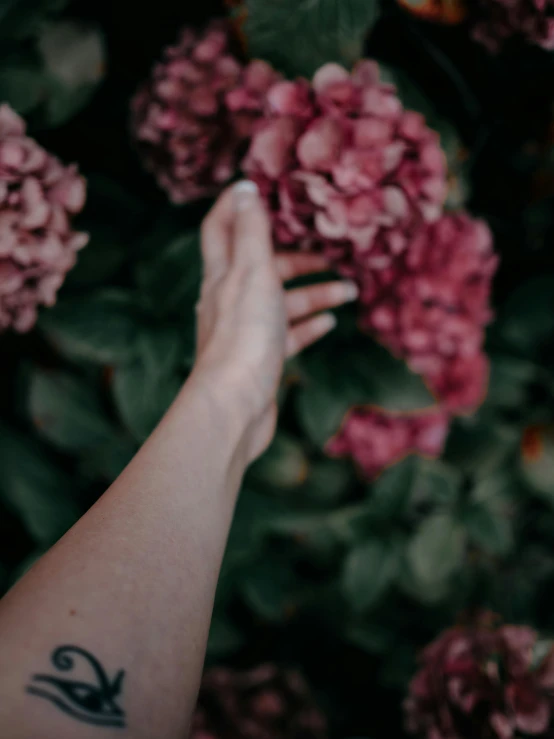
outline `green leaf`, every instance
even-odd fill
[[[72,359],[84,360],[100,364],[118,364],[133,360],[139,352],[139,339],[142,330],[141,317],[132,294],[126,291],[117,289],[107,289],[79,297],[71,297],[60,299],[57,305],[43,313],[39,320],[40,327],[58,350]]]
[[[418,474],[411,501],[413,506],[430,505],[450,508],[458,501],[462,485],[462,476],[459,471],[443,461],[422,459],[418,459]]]
[[[386,592],[396,576],[398,561],[397,549],[388,541],[375,539],[362,544],[351,551],[346,560],[342,580],[343,590],[346,598],[353,608],[358,611],[364,611],[376,605]]]
[[[195,321],[194,306],[198,299],[201,279],[201,263],[198,231],[181,233],[164,244],[159,244],[158,251],[154,256],[138,263],[135,276],[141,294],[148,298],[154,312],[158,315],[165,315],[175,313],[189,316],[191,321]]]
[[[67,5],[69,0],[4,0],[0,6],[0,38],[3,44],[35,34],[39,31],[48,17],[60,11]]]
[[[22,115],[27,114],[39,105],[45,96],[46,80],[44,75],[40,68],[30,62],[16,61],[8,62],[0,66],[0,101],[9,103],[14,110]]]
[[[462,482],[461,476],[457,471],[441,461],[423,459],[416,456],[411,456],[384,472],[371,486],[368,498],[368,510],[381,524],[402,520],[411,515],[414,510],[423,506],[426,510],[431,506],[435,508],[439,506],[451,508],[458,498]]]
[[[372,654],[386,652],[394,643],[396,636],[394,629],[385,627],[380,624],[372,623],[363,623],[362,625],[350,628],[345,635],[347,641]]]
[[[74,524],[79,515],[79,509],[75,501],[75,482],[52,462],[41,447],[33,439],[19,434],[4,425],[0,425],[0,467],[2,471],[0,482],[0,494],[6,505],[19,516],[36,542],[44,546],[50,546]]]
[[[342,337],[326,340],[302,357],[300,364],[303,380],[297,394],[297,408],[300,422],[310,439],[319,446],[324,446],[338,431],[348,411],[355,405],[370,405],[394,412],[412,411],[430,407],[435,402],[419,376],[412,373],[404,362],[393,357],[386,349],[367,337],[357,333],[353,340],[345,341]]]
[[[471,491],[471,500],[484,505],[499,512],[511,512],[518,493],[518,483],[511,467],[502,466],[479,478]]]
[[[310,464],[309,475],[306,483],[302,490],[303,498],[312,500],[323,506],[331,504],[336,505],[347,497],[356,483],[355,474],[351,464],[345,460],[324,459]]]
[[[247,604],[257,615],[270,622],[280,622],[287,616],[289,609],[293,604],[293,592],[296,582],[288,560],[282,561],[275,557],[255,563],[244,576],[240,584],[240,589]]]
[[[413,495],[420,469],[419,458],[412,456],[402,461],[398,464],[383,472],[371,487],[369,503],[369,510],[381,519],[385,521],[396,518],[406,512]]]
[[[476,477],[485,475],[503,465],[507,460],[512,459],[517,450],[518,438],[517,432],[510,428],[484,420],[477,416],[472,418],[456,420],[449,435],[445,455],[445,459],[457,468],[469,475]]]
[[[525,405],[530,384],[537,379],[539,371],[536,365],[528,361],[496,353],[491,355],[491,372],[488,392],[485,402],[485,407],[498,408],[517,408]]]
[[[505,556],[512,550],[514,543],[514,520],[516,513],[517,496],[519,492],[517,479],[513,473],[513,469],[502,467],[484,476],[480,477],[472,489],[466,505],[462,508],[461,519],[473,544],[484,551],[494,555]]]
[[[312,442],[322,447],[337,433],[347,413],[351,408],[353,403],[337,394],[329,387],[325,386],[320,378],[318,382],[311,381],[298,393],[296,406],[302,428]]]
[[[494,555],[505,556],[510,552],[513,546],[513,533],[511,522],[490,507],[482,504],[472,504],[465,509],[462,515],[462,522],[472,543],[480,549]]]
[[[76,228],[90,234],[90,240],[86,248],[80,251],[76,266],[69,272],[64,287],[82,289],[83,286],[104,285],[109,282],[129,259],[136,258],[137,248],[137,239],[142,230],[147,210],[139,199],[130,194],[127,188],[114,179],[96,174],[88,174],[87,179],[87,199],[85,211],[76,218]]]
[[[34,424],[41,434],[60,447],[72,451],[79,451],[99,444],[109,439],[114,432],[102,406],[96,388],[82,379],[60,372],[37,369],[32,373],[29,389],[29,410]]]
[[[248,39],[250,56],[263,58],[280,70],[293,77],[298,75],[311,76],[323,63],[336,62],[349,66],[362,58],[366,38],[379,16],[379,0],[245,0],[247,17],[244,30]]]
[[[106,68],[106,53],[103,35],[99,27],[92,24],[66,19],[49,23],[41,30],[37,45],[47,78],[48,94],[45,107],[42,113],[42,120],[51,126],[59,126],[88,104],[102,79]]]
[[[329,511],[299,511],[289,508],[275,515],[273,519],[266,522],[264,528],[268,531],[278,535],[287,536],[308,548],[334,550],[339,546],[350,545],[368,535],[373,529],[371,525],[374,521],[367,509],[365,504],[339,508]]]
[[[285,489],[297,488],[305,482],[309,472],[309,465],[307,457],[299,441],[295,438],[279,430],[271,445],[264,455],[251,467],[250,473],[255,483]]]
[[[462,565],[465,549],[465,536],[463,528],[449,513],[437,513],[426,518],[419,527],[408,547],[408,557],[410,568],[417,581],[424,585],[429,584],[441,583],[448,580]]]
[[[68,89],[56,79],[51,77],[46,77],[44,84],[48,95],[40,112],[40,120],[43,127],[57,128],[68,121],[88,105],[97,89],[97,85],[83,85],[78,91]]]
[[[497,320],[496,328],[503,339],[515,349],[528,356],[535,356],[540,353],[543,345],[554,338],[554,275],[541,275],[528,281],[510,295]]]
[[[223,571],[228,572],[251,561],[253,556],[257,556],[257,552],[274,521],[279,520],[282,515],[290,512],[290,507],[288,503],[284,504],[283,499],[261,494],[249,488],[241,490],[232,524],[225,555]]]
[[[397,585],[401,592],[417,602],[427,606],[436,606],[452,597],[452,583],[450,579],[423,582],[416,578],[409,562],[408,556],[409,552],[405,552],[401,560],[399,575],[397,581]]]
[[[112,387],[115,403],[124,424],[138,442],[142,442],[150,435],[177,395],[184,381],[183,372],[178,368],[182,357],[182,344],[179,330],[168,327],[144,331],[137,338],[139,352],[135,362],[117,367],[114,374]]]
[[[117,273],[129,257],[129,247],[119,239],[112,226],[96,223],[90,232],[90,240],[87,246],[79,254],[76,266],[69,272],[65,284],[65,288],[79,288],[108,283]]]

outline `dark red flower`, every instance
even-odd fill
[[[378,242],[395,244],[385,256],[392,259],[397,251],[407,247],[408,235],[416,224],[436,220],[440,215],[446,192],[446,165],[437,134],[429,129],[421,115],[403,109],[394,87],[379,81],[379,66],[367,60],[359,64],[352,74],[336,64],[326,64],[316,74],[313,81],[279,82],[269,88],[264,118],[256,125],[249,151],[243,163],[244,172],[258,184],[270,210],[277,241],[281,244],[332,251],[349,258],[352,251],[361,263],[369,258]]]
[[[554,657],[552,650],[536,666],[534,656],[539,638],[536,632],[526,626],[507,626],[495,627],[490,614],[482,613],[473,626],[457,627],[444,632],[422,653],[420,670],[413,679],[404,705],[408,731],[429,739],[509,739],[522,735],[544,735],[550,725],[553,711]]]
[[[174,203],[178,204],[217,194],[235,173],[251,132],[252,124],[261,113],[266,89],[280,77],[265,62],[253,62],[245,68],[230,51],[230,27],[222,21],[215,21],[200,35],[188,28],[183,29],[177,44],[166,49],[162,61],[155,66],[150,79],[138,92],[132,102],[132,130],[145,164]]]
[[[6,104],[0,107],[0,332],[10,327],[20,332],[27,331],[36,323],[38,306],[55,304],[57,292],[77,258],[76,253],[88,243],[88,236],[71,228],[72,217],[83,209],[86,197],[86,184],[75,166],[64,167],[59,160],[47,152],[35,141],[27,136],[25,122]]]
[[[449,428],[449,416],[442,411],[409,415],[394,415],[370,408],[356,408],[348,414],[338,434],[329,441],[326,447],[326,452],[332,456],[351,458],[368,478],[372,479],[385,469],[410,454],[415,453],[430,457],[437,457],[442,453]]]
[[[470,6],[474,18],[473,37],[484,45],[492,52],[497,52],[506,40],[515,36],[521,36],[527,41],[538,45],[548,50],[554,49],[554,0],[476,0],[474,7]]]
[[[360,284],[362,326],[370,331],[395,354],[405,359],[414,371],[424,376],[443,408],[451,412],[466,412],[474,409],[483,401],[488,379],[488,362],[482,351],[485,327],[492,317],[490,302],[491,283],[499,261],[493,251],[492,237],[487,225],[464,214],[447,214],[434,224],[424,226],[415,234],[401,259],[397,260],[394,267],[353,270]]]
[[[214,668],[205,672],[191,731],[191,739],[327,739],[326,721],[314,702],[307,685],[298,673],[291,671],[284,671],[272,665],[265,665],[246,672],[239,672],[224,668]]]

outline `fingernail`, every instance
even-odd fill
[[[250,180],[242,180],[233,187],[235,208],[237,211],[241,211],[251,207],[253,203],[257,200],[259,193],[256,183]]]
[[[323,333],[330,331],[335,328],[337,324],[337,320],[334,314],[330,313],[325,313],[318,316],[317,321],[317,329]]]
[[[359,294],[359,290],[356,284],[352,282],[343,282],[342,285],[343,290],[343,294],[345,301],[352,301],[358,298]]]

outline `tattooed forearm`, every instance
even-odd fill
[[[51,656],[51,663],[58,673],[73,673],[69,676],[60,676],[44,674],[35,674],[26,689],[27,693],[47,700],[71,717],[89,724],[106,727],[125,728],[125,713],[116,702],[122,691],[124,671],[119,671],[111,682],[104,669],[94,656],[80,647],[67,645],[56,648]]]

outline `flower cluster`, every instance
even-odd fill
[[[492,316],[489,304],[492,278],[499,262],[493,251],[492,237],[487,225],[464,214],[442,215],[436,223],[423,225],[412,238],[409,247],[393,265],[382,269],[368,269],[362,264],[342,262],[341,269],[360,284],[360,323],[391,351],[406,360],[411,369],[422,376],[438,401],[441,412],[404,417],[361,408],[348,416],[340,432],[328,445],[328,453],[352,457],[369,478],[373,478],[386,467],[410,453],[417,453],[432,457],[440,455],[447,435],[450,415],[473,411],[483,401],[488,383],[489,363],[482,349],[485,327]]]
[[[446,413],[436,412],[417,414],[410,416],[394,416],[374,409],[356,408],[347,416],[339,433],[329,441],[325,449],[329,455],[341,457],[347,456],[353,459],[365,476],[372,479],[385,468],[399,461],[408,455],[415,453],[430,457],[437,457],[442,453],[449,427],[449,418]]]
[[[406,248],[414,229],[420,222],[436,220],[440,215],[446,192],[446,165],[437,134],[426,127],[423,117],[416,113],[404,111],[394,87],[380,82],[378,64],[369,61],[360,63],[352,74],[336,64],[327,64],[316,73],[312,85],[304,80],[276,83],[268,90],[265,115],[255,128],[250,148],[243,164],[244,172],[257,183],[271,213],[277,240],[282,245],[298,245],[302,248],[317,248],[348,260],[353,253],[358,260],[373,259],[376,243],[381,245],[380,260],[391,260]]]
[[[489,303],[492,280],[499,260],[494,253],[491,233],[486,225],[463,214],[443,216],[437,223],[423,226],[414,237],[404,257],[393,269],[377,270],[365,274],[361,284],[362,324],[374,333],[393,353],[406,359],[412,369],[425,377],[445,408],[453,412],[462,412],[474,409],[482,399],[487,381],[487,362],[482,352],[485,327],[492,317]]]
[[[419,444],[420,428],[426,428],[429,419],[400,418],[362,409],[352,414],[328,447],[333,453],[353,456],[370,475],[412,451],[438,455],[444,442],[448,414],[471,411],[482,401],[488,377],[488,363],[482,351],[484,327],[490,319],[489,300],[491,280],[497,264],[487,226],[464,215],[442,215],[447,188],[446,162],[437,133],[428,128],[421,114],[404,109],[394,86],[381,81],[377,63],[361,61],[351,74],[337,64],[325,64],[311,80],[284,81],[266,63],[254,62],[244,69],[229,55],[226,27],[212,26],[200,40],[185,30],[180,46],[167,50],[165,62],[156,68],[151,83],[135,98],[136,129],[139,140],[148,144],[148,163],[175,203],[217,191],[238,167],[241,152],[247,150],[241,164],[244,174],[257,183],[270,215],[276,242],[280,247],[320,251],[340,273],[359,284],[361,326],[423,377],[437,398],[441,440],[428,451]]]
[[[8,106],[3,104],[0,108],[0,331],[11,327],[19,332],[25,332],[35,324],[38,305],[53,305],[66,274],[75,264],[77,251],[86,245],[88,238],[86,234],[73,231],[70,224],[71,217],[83,208],[86,195],[85,181],[79,176],[75,166],[66,167],[27,136],[25,122]]]
[[[138,92],[132,102],[132,131],[147,169],[154,173],[160,186],[167,192],[172,202],[179,204],[217,194],[235,173],[251,132],[252,124],[261,113],[265,91],[279,77],[265,62],[253,62],[245,68],[230,51],[230,28],[223,22],[215,21],[200,36],[187,27],[182,31],[177,44],[166,49],[163,60],[155,66],[150,79]]]
[[[508,626],[494,627],[492,614],[482,613],[474,626],[453,628],[443,633],[423,653],[421,660],[422,666],[410,684],[409,695],[405,702],[407,729],[412,733],[431,739],[463,739],[470,736],[486,739],[510,739],[521,734],[536,736],[545,735],[554,714],[554,653],[551,649],[541,660],[537,633],[526,626]]]
[[[223,668],[213,668],[206,673],[203,679],[191,732],[191,739],[325,739],[327,735],[326,721],[316,706],[304,681],[297,672],[283,671],[272,665],[265,665],[243,673]]]
[[[472,33],[474,38],[485,45],[489,51],[494,53],[498,51],[506,40],[517,35],[521,36],[527,41],[540,46],[548,50],[554,49],[554,0],[479,0],[472,11],[475,19]]]
[[[268,91],[266,117],[257,124],[243,167],[248,176],[257,182],[270,210],[277,240],[282,244],[322,250],[345,275],[357,281],[361,291],[362,324],[379,338],[392,352],[408,360],[413,370],[424,375],[447,409],[454,411],[472,410],[482,398],[487,377],[487,363],[481,353],[484,326],[490,318],[488,303],[491,279],[497,265],[490,233],[485,225],[466,216],[441,216],[446,187],[444,158],[436,134],[427,128],[421,115],[403,109],[393,87],[380,83],[378,67],[372,62],[362,62],[351,75],[335,64],[325,65],[316,74],[312,85],[304,81],[275,83]]]

